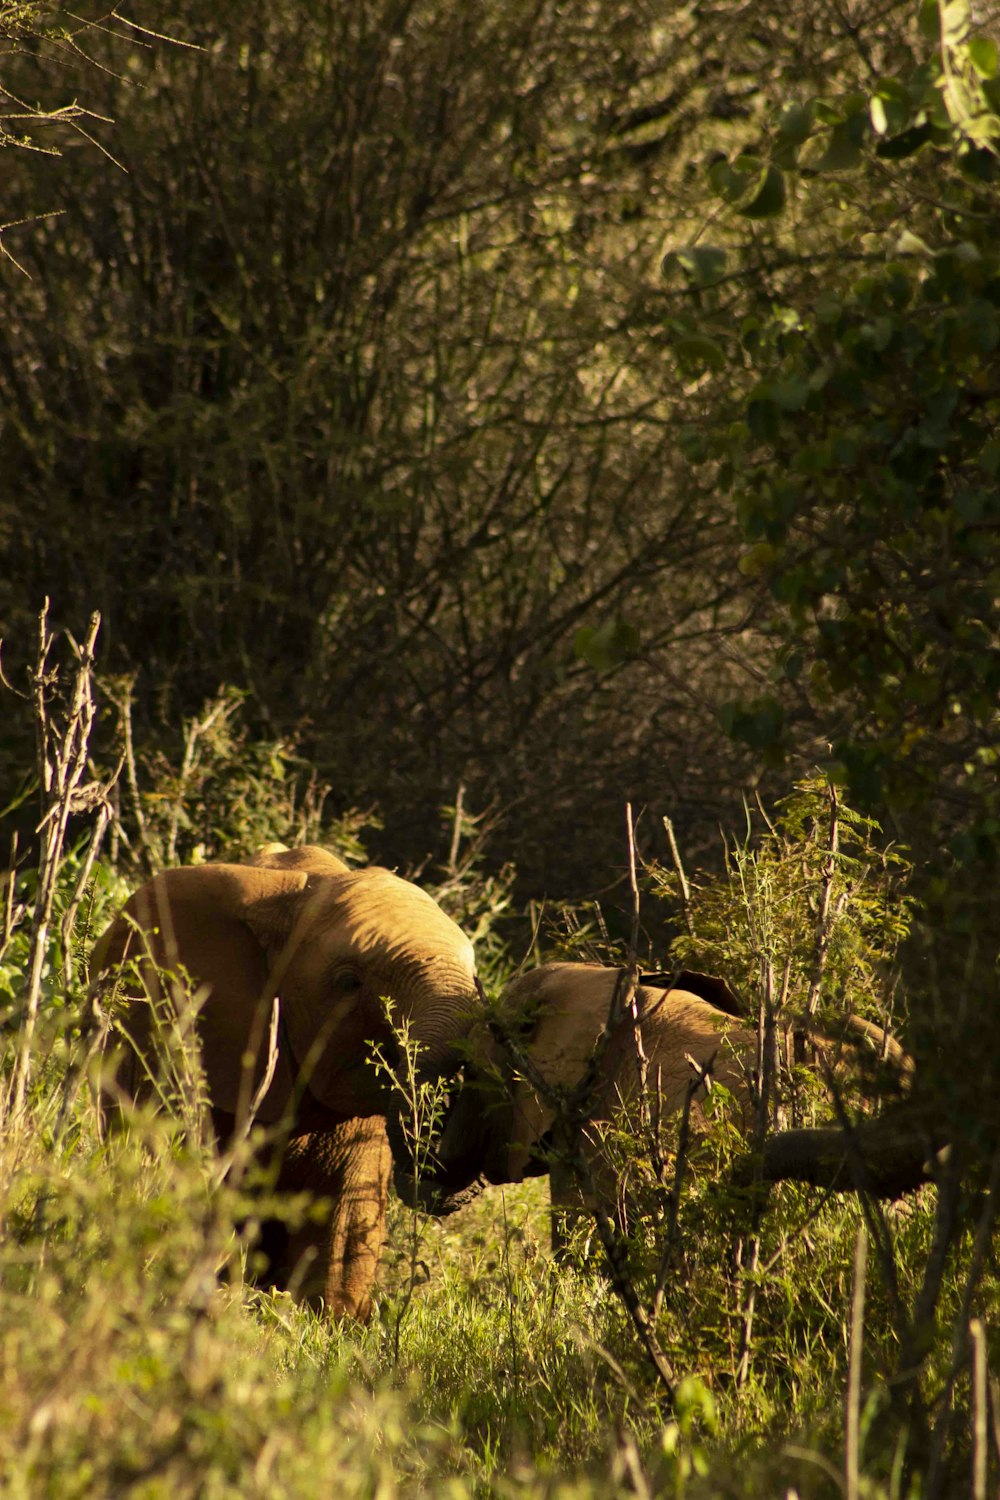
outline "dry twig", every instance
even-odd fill
[[[831,908],[832,889],[838,861],[839,833],[839,806],[836,788],[831,781],[828,786],[830,804],[830,817],[826,863],[824,867],[823,883],[817,915],[813,962],[805,1008],[807,1017],[813,1017],[818,1004],[827,955],[834,924]]]
[[[94,679],[95,648],[101,616],[95,611],[82,646],[68,636],[77,664],[70,686],[68,706],[61,712],[55,710],[53,701],[61,672],[49,662],[55,638],[48,626],[48,599],[39,614],[36,662],[31,677],[42,815],[37,830],[40,837],[38,884],[31,925],[27,979],[15,1064],[4,1111],[16,1118],[24,1109],[30,1077],[32,1053],[41,997],[43,972],[59,874],[71,816],[98,810],[98,822],[84,862],[84,870],[71,899],[71,917],[75,914],[110,816],[107,801],[109,784],[83,782],[88,766],[89,741],[95,720]],[[71,922],[62,926],[63,943],[70,942]]]
[[[672,821],[668,816],[664,814],[662,821],[670,849],[671,855],[678,878],[681,896],[681,913],[689,936],[693,939],[695,934],[691,909],[691,893],[678,846]]]

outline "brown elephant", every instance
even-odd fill
[[[546,1090],[572,1091],[581,1081],[606,1023],[620,970],[589,964],[551,962],[517,977],[504,992],[499,1013],[546,1089],[540,1090],[514,1069],[502,1041],[482,1022],[469,1038],[465,1081],[448,1116],[438,1146],[438,1173],[422,1199],[432,1211],[445,1212],[462,1201],[477,1178],[496,1183],[516,1182],[535,1172],[549,1170],[553,1208],[578,1206],[581,1200],[575,1176],[556,1155],[547,1159],[545,1147],[556,1120],[556,1109]],[[696,1076],[687,1057],[732,1092],[742,1122],[748,1123],[752,1111],[745,1063],[756,1038],[735,1019],[688,990],[641,984],[635,992],[650,1089],[657,1090],[662,1113],[679,1111]],[[614,1196],[601,1146],[602,1129],[637,1096],[639,1078],[632,1025],[628,1018],[611,1034],[594,1079],[580,1145],[599,1190]],[[696,1117],[707,1090],[701,1083],[692,1092]]]
[[[517,1182],[530,1173],[549,1170],[553,1208],[580,1206],[579,1175],[544,1148],[558,1114],[549,1090],[571,1091],[582,1082],[607,1021],[620,970],[592,964],[550,963],[517,977],[507,988],[500,1003],[501,1030],[514,1037],[528,1066],[518,1073],[501,1038],[482,1021],[469,1038],[465,1081],[449,1114],[438,1147],[437,1180],[424,1191],[423,1204],[433,1212],[447,1212],[465,1201],[474,1182]],[[651,976],[637,988],[636,998],[649,1092],[656,1094],[661,1115],[680,1111],[692,1087],[694,1129],[704,1128],[701,1104],[707,1091],[691,1061],[730,1091],[736,1124],[747,1132],[754,1121],[751,1084],[757,1055],[757,1033],[738,1018],[735,998],[722,982],[684,970],[673,988],[667,975]],[[619,1196],[601,1139],[604,1127],[638,1096],[639,1076],[632,1022],[628,1016],[614,1030],[602,1054],[590,1092],[580,1146],[595,1187],[606,1203],[617,1202]],[[852,1016],[846,1025],[859,1045],[880,1046],[900,1075],[910,1064],[898,1043],[872,1024]],[[836,1064],[836,1047],[811,1028],[808,1038]],[[542,1089],[533,1085],[532,1072],[542,1081]]]
[[[422,1068],[443,1071],[473,1019],[477,993],[473,947],[455,923],[420,888],[380,867],[353,870],[322,849],[268,847],[246,865],[214,864],[165,871],[136,891],[94,948],[89,971],[98,989],[114,981],[113,969],[135,958],[140,981],[124,999],[121,1029],[128,1042],[116,1086],[134,1099],[153,1099],[161,1010],[195,1005],[197,1039],[216,1134],[222,1147],[244,1132],[252,1115],[286,1142],[277,1180],[279,1190],[313,1192],[333,1202],[328,1218],[279,1241],[265,1239],[272,1279],[314,1303],[321,1297],[330,1313],[366,1319],[382,1244],[391,1160],[385,1118],[392,1115],[391,1092],[369,1062],[376,1042],[391,1056],[395,1043],[381,1003],[387,997],[419,1046]]]

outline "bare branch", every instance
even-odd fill
[[[457,789],[454,811],[452,838],[449,852],[447,869],[449,877],[454,878],[458,872],[458,857],[463,828],[463,818],[465,787],[464,783],[460,782]]]
[[[688,1083],[683,1106],[676,1150],[674,1178],[669,1199],[667,1232],[655,1282],[653,1302],[653,1317],[657,1317],[662,1307],[666,1285],[679,1239],[679,1213],[690,1142],[690,1117],[692,1104],[699,1087],[711,1088],[711,1076],[715,1055],[702,1068],[690,1054],[686,1054],[686,1059],[694,1074]]]
[[[57,720],[53,715],[53,698],[60,674],[48,664],[54,638],[48,627],[49,602],[47,598],[38,618],[38,645],[32,681],[38,773],[42,804],[38,880],[29,945],[28,978],[24,999],[16,1060],[5,1109],[16,1118],[24,1109],[30,1077],[32,1053],[41,997],[42,978],[60,868],[71,815],[100,805],[103,811],[91,846],[87,876],[107,824],[106,788],[81,787],[88,764],[88,747],[96,712],[93,691],[95,647],[100,625],[100,613],[93,613],[82,647],[68,637],[77,661],[68,707]],[[69,927],[63,926],[64,941],[69,941]]]
[[[691,898],[690,889],[679,850],[672,821],[669,816],[663,815],[662,822],[665,830],[680,888],[682,905],[682,916],[689,936],[694,939],[695,935],[691,910]]]
[[[831,918],[831,901],[834,878],[836,873],[839,838],[839,806],[836,788],[831,781],[828,785],[830,805],[830,816],[827,859],[824,868],[822,889],[816,924],[814,953],[806,1004],[806,1013],[810,1018],[817,1008],[833,925]]]

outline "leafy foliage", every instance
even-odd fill
[[[796,187],[796,214],[774,232],[803,240],[808,215],[826,228],[831,208],[841,209],[845,257],[807,273],[808,254],[788,258],[784,294],[748,309],[737,327],[738,346],[750,378],[740,417],[713,455],[719,477],[732,492],[747,544],[741,571],[767,583],[776,608],[770,627],[782,643],[781,673],[831,726],[832,760],[869,804],[886,799],[896,811],[935,800],[965,854],[987,854],[996,830],[992,793],[1000,662],[996,647],[996,528],[998,417],[993,375],[998,344],[997,165],[992,143],[1000,134],[993,42],[973,29],[967,6],[930,4],[921,11],[921,26],[939,43],[938,57],[877,78],[866,93],[805,99],[785,109],[773,133],[773,170],[787,173]],[[758,747],[779,743],[792,732],[774,699],[750,709],[730,708],[727,727]],[[709,176],[723,191],[736,169],[719,162]],[[833,172],[857,171],[866,188],[829,181]],[[943,785],[957,804],[948,816],[941,807]],[[773,213],[781,219],[786,200],[774,196]]]
[[[710,25],[683,9],[669,16],[617,0],[590,0],[570,21],[561,5],[380,3],[362,14],[330,4],[155,4],[141,24],[177,41],[90,39],[104,65],[93,106],[117,122],[105,135],[125,175],[78,152],[57,164],[33,159],[11,178],[15,204],[40,200],[62,214],[16,240],[25,268],[0,344],[0,522],[10,563],[0,584],[0,622],[11,672],[44,591],[68,621],[97,606],[109,622],[107,669],[135,675],[136,750],[155,749],[228,683],[245,692],[254,738],[291,740],[335,789],[338,807],[380,807],[388,862],[417,862],[438,836],[437,808],[464,782],[478,807],[498,803],[511,818],[495,839],[531,896],[591,894],[594,870],[616,857],[621,782],[638,801],[669,802],[689,848],[711,843],[721,794],[734,809],[750,755],[718,732],[714,711],[757,662],[756,593],[735,570],[739,533],[715,485],[692,484],[678,453],[707,412],[701,376],[730,344],[679,324],[665,337],[657,266],[666,246],[692,238],[706,211],[699,163],[760,123],[791,86],[861,66],[832,9],[811,21],[791,48],[783,5],[714,8]],[[906,6],[865,3],[865,16],[893,50]],[[7,728],[8,761],[22,757]]]
[[[116,830],[125,837],[123,822],[131,830],[130,851],[135,867],[150,873],[166,865],[248,857],[265,844],[276,840],[290,845],[314,843],[330,847],[347,861],[364,862],[364,831],[380,827],[376,814],[349,809],[334,815],[326,810],[332,788],[320,782],[314,769],[289,740],[252,739],[243,719],[245,694],[226,688],[184,723],[177,748],[155,750],[142,757]],[[108,684],[111,699],[130,713],[131,682]]]
[[[683,908],[684,930],[674,939],[671,952],[676,964],[726,974],[730,983],[745,997],[751,1019],[756,1017],[765,974],[769,972],[786,1017],[811,1015],[834,1022],[852,1012],[884,1024],[898,1025],[905,1017],[891,1017],[891,1002],[897,988],[900,949],[910,930],[912,907],[905,890],[911,867],[902,850],[884,847],[877,823],[850,808],[829,781],[814,775],[777,804],[771,815],[758,814],[756,829],[749,808],[745,838],[727,841],[723,872],[693,880],[684,899],[678,874],[660,867],[652,870],[654,890]]]

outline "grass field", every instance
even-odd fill
[[[212,1180],[213,1158],[158,1122],[137,1123],[128,1138],[98,1139],[85,1089],[64,1128],[56,1122],[58,1062],[51,1063],[30,1124],[4,1141],[0,1260],[0,1490],[10,1496],[205,1496],[461,1494],[606,1496],[641,1493],[733,1496],[838,1494],[841,1399],[849,1324],[857,1208],[833,1202],[820,1212],[791,1188],[767,1238],[751,1378],[739,1388],[733,1380],[734,1342],[745,1281],[721,1265],[725,1247],[710,1179],[691,1190],[689,1244],[659,1321],[661,1338],[681,1376],[672,1410],[658,1393],[608,1281],[593,1263],[558,1266],[549,1255],[546,1178],[488,1192],[447,1221],[416,1219],[394,1199],[376,1314],[368,1328],[331,1325],[288,1298],[243,1285],[241,1243],[232,1226],[248,1207],[235,1191]],[[878,1436],[878,1389],[866,1405],[867,1454],[884,1481],[871,1495],[901,1494]],[[874,1355],[893,1339],[883,1299],[872,1288],[865,1323]],[[929,1233],[928,1209],[918,1204],[896,1214],[898,1245]],[[406,1309],[414,1229],[419,1236],[412,1299]]]

